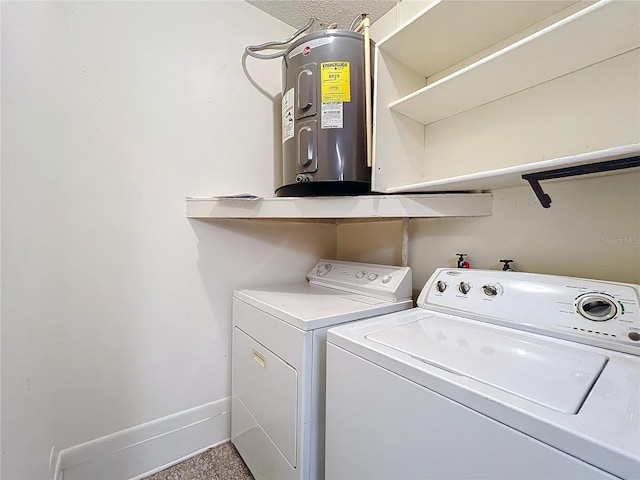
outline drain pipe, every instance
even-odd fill
[[[408,216],[402,219],[402,243],[401,262],[401,266],[404,267],[408,266],[408,238],[409,220]]]

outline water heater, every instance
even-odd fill
[[[365,101],[365,88],[364,35],[350,30],[331,29],[318,31],[301,37],[287,48],[282,58],[282,124],[283,176],[276,186],[276,196],[351,195],[370,192],[371,169],[367,164],[367,135]]]

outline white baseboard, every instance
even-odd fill
[[[55,468],[54,480],[91,480],[138,479],[172,465],[230,439],[230,398],[223,399],[180,412],[127,429],[78,445],[63,449],[59,452]]]

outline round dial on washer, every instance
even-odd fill
[[[386,283],[390,282],[392,278],[391,275],[384,275],[382,278],[382,282],[386,284]]]
[[[378,274],[374,273],[370,273],[367,278],[368,278],[369,281],[374,281],[378,276]]]
[[[497,286],[489,284],[482,286],[483,293],[488,296],[491,297],[496,296],[498,292],[498,290]]]
[[[436,284],[436,290],[441,293],[445,291],[447,287],[447,283],[445,281],[439,280]]]
[[[365,275],[365,272],[363,271],[358,271],[356,274],[356,278],[358,279],[362,279]]]
[[[583,297],[579,300],[577,305],[578,311],[583,317],[593,321],[607,321],[614,317],[617,313],[617,306],[610,298],[597,294],[590,294]]]
[[[320,266],[319,266],[317,270],[317,275],[321,277],[325,275],[331,271],[332,267],[332,265],[330,264],[324,264]]]
[[[466,282],[460,282],[458,286],[458,289],[461,293],[466,294],[470,291],[470,284]]]

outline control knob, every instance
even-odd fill
[[[492,297],[497,295],[498,293],[498,288],[494,285],[487,284],[482,287],[483,293],[487,296]]]
[[[391,275],[384,275],[382,278],[382,282],[385,283],[385,284],[390,282],[392,278]]]
[[[356,278],[358,279],[362,279],[365,275],[365,272],[363,271],[358,271],[356,274]]]
[[[445,281],[439,280],[436,284],[436,290],[441,293],[445,291],[447,287],[447,283]]]
[[[369,281],[373,281],[378,278],[378,274],[374,273],[370,273],[367,278],[368,278]]]
[[[317,270],[317,275],[321,277],[324,276],[331,271],[332,267],[332,265],[330,264],[324,264],[320,266],[319,266]]]
[[[617,305],[609,298],[599,294],[589,294],[584,296],[577,303],[578,313],[588,320],[597,321],[606,321],[612,319],[617,313]]]
[[[467,282],[460,282],[458,286],[458,289],[461,293],[466,295],[470,290],[471,288],[469,283]]]

